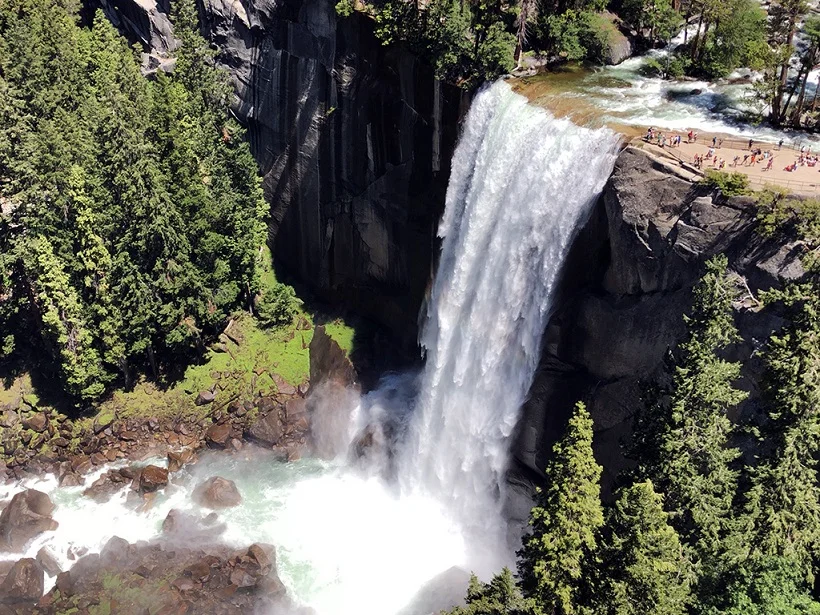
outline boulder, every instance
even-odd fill
[[[131,545],[124,539],[117,536],[112,536],[108,541],[100,552],[100,563],[107,568],[117,567],[125,564],[128,560],[129,552]]]
[[[195,453],[190,449],[184,449],[180,451],[172,451],[167,454],[168,468],[169,472],[175,472],[180,470],[184,466],[195,461],[196,457]]]
[[[62,568],[50,549],[46,547],[42,547],[38,552],[35,559],[47,575],[55,577],[62,572]]]
[[[258,418],[247,431],[248,437],[265,446],[272,447],[278,444],[284,432],[282,422],[278,410],[274,410]]]
[[[602,12],[599,17],[607,24],[604,30],[606,37],[606,44],[603,51],[605,62],[610,65],[617,65],[632,56],[633,52],[632,40],[624,34],[621,23],[618,17],[611,13],[607,12]]]
[[[168,481],[168,470],[152,465],[148,465],[143,468],[139,478],[139,489],[140,493],[152,493],[167,485]]]
[[[23,420],[23,426],[36,432],[41,433],[45,431],[48,426],[48,419],[44,412],[37,412]]]
[[[211,425],[205,433],[205,439],[210,446],[218,448],[225,448],[231,436],[232,430],[231,425],[227,423]]]
[[[30,489],[15,495],[0,515],[0,551],[21,552],[31,539],[43,532],[56,529],[58,524],[51,517],[54,507],[50,499],[46,494],[36,490]]]
[[[0,427],[7,428],[11,428],[15,426],[19,421],[19,416],[17,412],[13,410],[7,410],[4,412],[0,413]]]
[[[25,558],[20,560],[13,566],[0,586],[0,602],[7,604],[33,603],[39,600],[43,594],[44,586],[44,571],[34,558]]]
[[[234,482],[220,477],[212,477],[197,486],[193,494],[194,499],[201,505],[208,508],[215,509],[227,508],[239,505],[243,499]]]
[[[195,401],[195,404],[198,406],[206,405],[212,403],[215,398],[215,391],[209,390],[204,390],[199,392]]]

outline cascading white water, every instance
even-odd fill
[[[503,478],[507,465],[509,441],[537,365],[542,334],[548,318],[558,276],[573,237],[610,174],[616,155],[618,137],[607,129],[592,130],[574,125],[531,105],[501,80],[479,92],[472,104],[453,160],[444,216],[438,231],[444,242],[421,341],[427,355],[418,405],[398,469],[404,491],[432,493],[452,504],[461,522],[485,535],[503,535],[501,517]]]

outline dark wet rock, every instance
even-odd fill
[[[0,602],[7,604],[18,604],[33,603],[39,600],[43,594],[44,586],[44,571],[33,558],[24,558],[15,563],[0,585]]]
[[[242,502],[242,497],[234,482],[220,477],[212,477],[197,486],[193,493],[193,498],[201,505],[208,508],[215,509],[230,508],[238,505]]]
[[[30,489],[15,495],[9,503],[0,514],[0,550],[15,552],[20,552],[31,539],[44,532],[56,529],[58,524],[51,517],[54,507],[50,499],[46,494],[36,490]]]
[[[143,468],[139,480],[139,489],[140,493],[152,493],[164,487],[168,482],[168,470],[154,465],[148,465]]]
[[[232,426],[228,423],[210,425],[205,434],[205,439],[210,446],[218,448],[225,448],[232,434]]]
[[[274,409],[256,420],[247,431],[247,436],[260,444],[270,447],[277,445],[282,437],[284,431],[280,415],[278,409]]]

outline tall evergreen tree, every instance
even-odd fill
[[[523,547],[519,552],[518,573],[525,596],[535,599],[537,612],[546,615],[571,615],[578,612],[577,597],[585,559],[596,548],[596,533],[603,523],[603,512],[600,497],[601,466],[595,461],[592,447],[593,423],[584,405],[579,401],[569,422],[566,433],[554,446],[553,455],[546,470],[546,487],[537,493],[535,506],[531,512],[529,522],[532,530],[523,538]]]
[[[707,262],[705,273],[695,289],[691,314],[685,317],[690,337],[679,347],[668,404],[662,403],[651,410],[664,420],[651,426],[660,433],[644,437],[644,441],[656,441],[657,450],[641,468],[642,474],[651,478],[663,493],[674,524],[699,559],[716,556],[731,525],[733,501],[737,490],[738,470],[732,467],[740,452],[728,444],[733,426],[726,413],[745,398],[747,394],[732,386],[739,376],[740,364],[721,359],[719,353],[739,338],[732,317],[732,302],[735,296],[733,285],[727,276],[727,259],[720,254]]]
[[[622,489],[613,507],[609,512],[603,534],[596,577],[602,582],[595,594],[593,612],[597,615],[684,615],[691,600],[692,571],[676,531],[668,524],[668,515],[663,509],[661,496],[656,493],[649,480]]]
[[[781,556],[795,561],[807,577],[813,576],[813,561],[820,553],[820,488],[817,471],[820,430],[820,370],[820,302],[814,285],[799,285],[773,295],[790,307],[792,314],[791,323],[781,334],[771,337],[765,356],[767,370],[764,391],[770,419],[767,434],[772,452],[763,458],[754,475],[754,486],[749,495],[748,511],[753,521],[753,532],[750,540],[754,553],[765,556]]]

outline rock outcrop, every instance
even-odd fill
[[[51,518],[54,506],[49,497],[44,493],[33,489],[29,489],[15,495],[0,515],[0,551],[20,552],[32,538],[44,532],[56,529],[58,523]]]
[[[717,253],[727,253],[731,269],[739,275],[752,293],[801,276],[803,272],[795,247],[756,235],[756,216],[751,198],[724,198],[679,176],[675,170],[638,149],[628,146],[619,156],[612,175],[586,227],[579,234],[566,264],[556,309],[545,334],[540,365],[524,409],[514,453],[521,466],[540,475],[545,466],[553,441],[561,432],[573,403],[581,398],[587,402],[595,422],[597,456],[606,469],[605,482],[610,482],[624,463],[619,442],[630,433],[633,414],[640,406],[640,382],[657,376],[665,356],[685,335],[683,316],[691,303],[691,289],[702,273],[704,262]],[[748,359],[755,347],[782,324],[777,315],[759,311],[748,296],[745,303],[738,305],[736,320],[744,342],[734,350],[736,359]],[[754,393],[746,403],[750,412],[757,399]],[[749,378],[754,367],[751,361],[744,375]]]
[[[33,558],[24,558],[14,564],[0,585],[0,603],[16,605],[36,602],[42,596],[44,588],[44,570]]]

